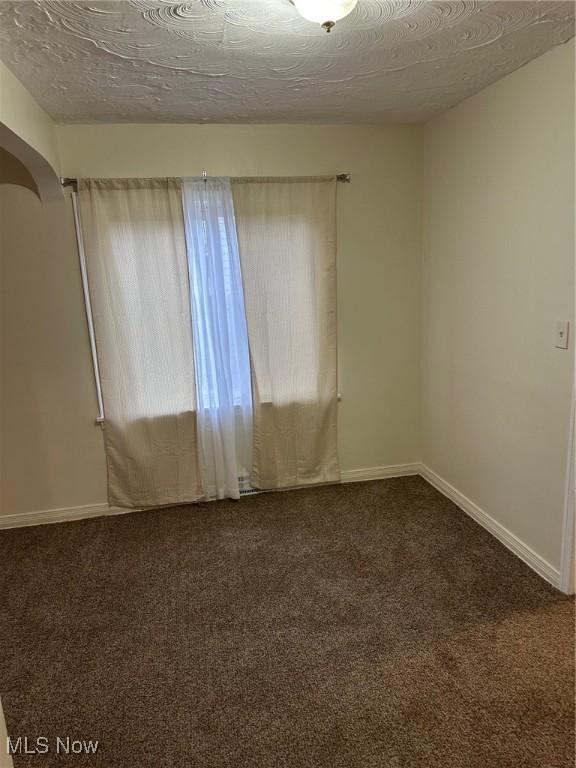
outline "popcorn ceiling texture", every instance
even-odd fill
[[[360,0],[352,14],[337,24],[331,35],[300,17],[289,0],[197,0],[179,4],[164,0],[125,0],[118,2],[43,0],[39,2],[0,2],[0,57],[52,117],[61,122],[337,122],[423,121],[455,104],[574,35],[574,3],[551,0],[501,1]]]

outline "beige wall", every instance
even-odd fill
[[[58,128],[64,176],[118,176],[197,175],[205,168],[211,175],[305,175],[351,171],[353,184],[338,185],[339,209],[338,295],[341,401],[339,428],[341,463],[345,470],[414,462],[419,458],[419,314],[421,157],[421,126],[356,127],[284,126],[68,126]],[[104,502],[105,498],[105,473],[99,429],[91,425],[96,412],[71,217],[64,203],[41,206],[28,191],[6,186],[2,195],[3,343],[5,388],[0,410],[7,449],[2,466],[3,514]]]
[[[0,61],[0,124],[3,124],[27,144],[35,150],[58,172],[60,165],[57,146],[56,127],[52,120],[41,108],[20,82],[4,64]]]
[[[96,503],[105,500],[105,469],[101,431],[93,425],[96,406],[80,281],[70,210],[61,202],[41,203],[32,191],[25,188],[1,185],[0,190],[0,393],[0,512],[6,514]]]
[[[554,348],[556,320],[574,321],[574,41],[551,51],[428,124],[425,136],[425,207],[423,269],[422,456],[427,465],[558,569],[560,560],[573,353]]]

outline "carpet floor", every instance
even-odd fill
[[[10,736],[49,737],[49,754],[14,756],[14,766],[90,766],[117,768],[571,768],[574,764],[574,603],[546,583],[421,478],[411,477],[244,497],[240,502],[221,502],[0,532],[0,693]],[[54,748],[56,737],[99,741],[97,754],[57,755]]]

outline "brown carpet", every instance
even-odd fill
[[[0,688],[9,734],[100,740],[97,756],[34,756],[15,758],[15,766],[100,766],[108,768],[461,768],[567,768],[574,765],[574,606],[423,480],[416,477],[246,497],[242,500],[7,531],[0,533]]]

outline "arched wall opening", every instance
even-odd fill
[[[0,122],[0,183],[10,183],[25,187],[34,191],[43,202],[61,198],[63,194],[59,177],[49,162],[35,149],[4,124]]]

